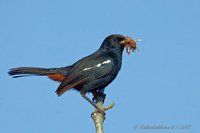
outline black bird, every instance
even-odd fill
[[[65,92],[70,89],[74,88],[74,89],[79,91],[82,97],[92,104],[100,113],[102,110],[96,106],[94,98],[92,102],[86,95],[87,92],[92,92],[94,96],[101,96],[105,98],[104,90],[106,86],[112,82],[116,77],[121,67],[122,63],[122,53],[125,47],[127,48],[127,52],[130,53],[130,51],[136,49],[136,41],[128,37],[123,36],[118,34],[114,34],[105,38],[102,44],[98,50],[92,54],[79,60],[75,63],[69,66],[57,68],[49,68],[27,67],[21,67],[10,69],[9,74],[13,76],[13,78],[23,77],[28,76],[34,75],[41,76],[47,76],[52,80],[61,82],[61,83],[56,91],[57,95],[60,96]]]

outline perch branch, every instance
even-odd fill
[[[103,124],[103,123],[105,119],[105,113],[104,114],[100,113],[96,110],[91,114],[93,115],[91,115],[95,125],[96,131],[96,133],[104,133]],[[101,97],[97,97],[96,100],[96,105],[100,108],[105,112],[107,110],[111,109],[115,104],[116,103],[113,103],[107,106],[108,107],[103,107],[103,101],[102,103],[103,99]]]

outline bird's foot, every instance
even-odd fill
[[[97,103],[95,109],[96,107],[96,111],[92,112],[95,113],[96,112],[97,113],[101,113],[104,117],[106,115],[104,107],[103,109],[101,105],[100,107]]]
[[[104,103],[106,96],[106,94],[102,92],[94,92],[93,94],[94,98],[93,96],[92,101],[95,103],[97,103],[97,100],[99,97],[103,99],[101,101]]]
[[[103,117],[105,121],[105,115],[107,114],[104,112],[112,108],[115,104],[116,103],[113,103],[105,107],[103,107],[103,103],[102,102],[98,102],[95,107],[96,109],[91,115],[92,119],[94,115],[98,113],[100,113]]]

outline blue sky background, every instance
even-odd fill
[[[46,0],[34,0],[30,1],[20,0],[0,0],[0,59],[1,63],[0,68],[1,85],[0,102],[0,132],[3,133],[63,133],[72,132],[76,133],[81,132],[89,133],[95,130],[90,114],[94,109],[75,91],[70,91],[66,93],[62,97],[58,97],[54,92],[59,84],[51,81],[45,77],[36,77],[13,79],[7,75],[9,68],[24,66],[53,67],[59,67],[69,65],[98,49],[104,38],[110,34],[117,33],[130,36],[135,39],[141,38],[142,42],[138,44],[139,52],[133,53],[129,56],[124,52],[122,68],[116,80],[106,88],[107,97],[105,102],[105,106],[115,101],[116,105],[112,110],[107,111],[107,118],[104,124],[105,132],[127,133],[142,132],[146,132],[151,133],[157,131],[165,133],[172,132],[196,133],[200,131],[199,125],[200,121],[200,43],[200,2],[197,0],[169,0],[165,1],[157,0],[103,0],[99,1],[89,0],[80,1],[76,0],[60,0],[56,1]],[[145,130],[140,128],[147,125],[166,126],[188,126],[188,129],[147,129]]]

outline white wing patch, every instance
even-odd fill
[[[107,64],[111,62],[111,60],[107,60],[102,63],[103,64]]]
[[[105,61],[96,65],[96,66],[84,68],[83,71],[89,70],[96,67],[100,67],[101,65],[111,63],[111,59],[110,61],[109,59]]]
[[[98,67],[99,67],[103,64],[101,63],[100,63],[95,66]]]
[[[92,69],[92,67],[89,67],[84,69],[82,70],[84,71]]]

